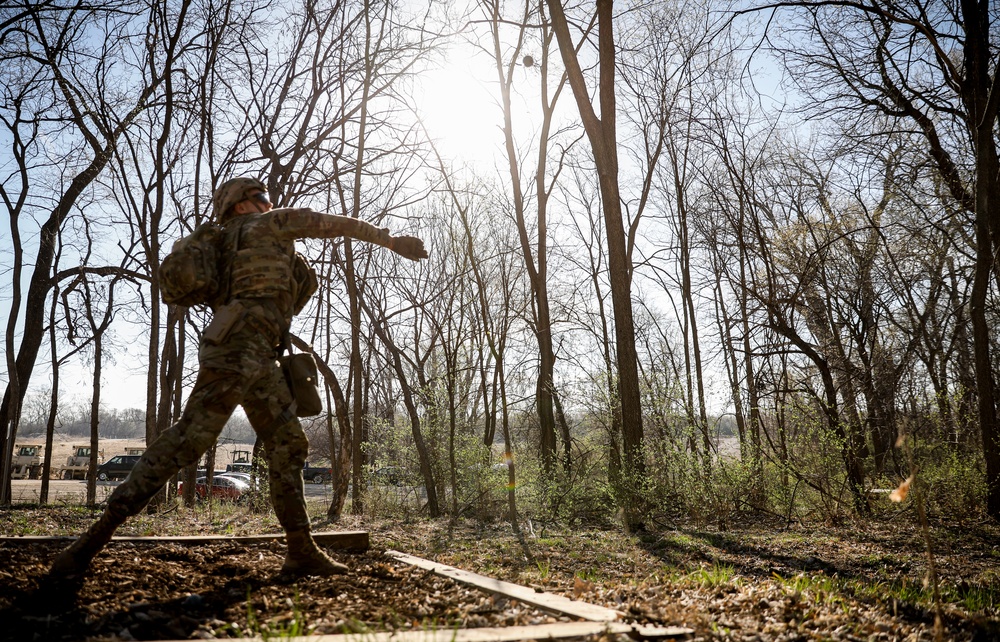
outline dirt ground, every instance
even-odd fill
[[[383,553],[389,547],[486,575],[620,610],[628,622],[692,627],[691,640],[934,640],[934,606],[929,588],[922,587],[927,564],[920,531],[897,521],[824,528],[781,528],[765,524],[749,524],[723,532],[690,527],[627,536],[619,531],[557,527],[526,522],[519,538],[509,525],[437,520],[398,522],[351,519],[336,525],[317,523],[317,530],[369,530],[373,548],[365,554],[331,553],[350,568],[348,576],[287,580],[278,574],[285,548],[279,541],[250,545],[231,542],[203,545],[113,543],[97,559],[91,575],[79,587],[47,586],[43,580],[47,565],[64,544],[0,543],[0,640],[149,640],[261,636],[520,625],[554,622],[559,619],[518,603],[496,598],[392,560]],[[941,590],[944,640],[1000,640],[1000,529],[992,525],[936,525],[933,532]],[[80,509],[16,507],[0,510],[0,530],[5,535],[79,532],[93,517]],[[214,520],[176,515],[138,518],[120,534],[168,534],[176,532],[274,532],[274,524],[232,516]]]

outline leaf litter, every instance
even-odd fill
[[[317,524],[317,530],[369,530],[373,549],[363,554],[330,553],[351,569],[347,576],[286,580],[279,575],[285,547],[278,541],[256,544],[225,542],[202,545],[113,543],[96,559],[93,572],[71,597],[41,594],[39,586],[48,564],[65,543],[0,544],[0,640],[144,640],[287,636],[380,631],[432,630],[542,624],[568,620],[518,602],[482,592],[401,563],[384,554],[391,548],[499,579],[618,610],[625,621],[651,626],[685,626],[695,631],[688,639],[765,641],[824,640],[902,641],[934,639],[934,608],[923,580],[926,560],[917,530],[889,520],[836,527],[782,528],[756,523],[720,531],[690,527],[629,535],[617,530],[534,526],[518,537],[507,524],[440,520],[397,522],[350,517],[337,525]],[[942,586],[945,640],[1000,640],[1000,530],[993,525],[935,525],[936,558]],[[80,532],[89,520],[66,515],[42,519],[60,508],[40,509],[36,523],[56,522],[63,532]],[[7,512],[0,512],[3,534],[12,534]],[[149,521],[134,526],[144,532],[119,534],[150,534]],[[260,524],[256,532],[274,532],[273,524]]]

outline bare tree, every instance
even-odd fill
[[[16,360],[11,369],[12,375],[0,407],[0,452],[5,454],[3,465],[9,461],[18,425],[20,403],[33,370],[44,333],[45,300],[50,288],[55,239],[73,204],[107,166],[120,139],[142,113],[151,106],[165,78],[173,74],[174,59],[157,57],[146,41],[162,37],[169,41],[180,37],[184,14],[171,16],[179,22],[166,25],[129,3],[106,3],[98,8],[63,8],[27,2],[11,20],[4,22],[3,57],[10,63],[3,66],[38,86],[47,86],[51,94],[59,97],[59,112],[40,111],[38,116],[47,118],[66,135],[78,136],[80,141],[51,200],[53,204],[39,232],[40,240],[24,306],[23,333]],[[139,83],[129,91],[112,90],[104,84],[115,75],[112,68],[122,60],[119,51],[129,49],[151,74],[134,74]],[[0,504],[10,502],[9,466],[0,466]],[[114,31],[116,37],[77,37],[81,30],[90,28]]]
[[[614,343],[612,339],[612,320],[608,312],[605,284],[608,269],[603,251],[604,239],[599,221],[599,211],[598,198],[589,187],[593,181],[587,181],[591,173],[573,166],[574,184],[562,188],[582,249],[570,260],[586,276],[587,287],[591,288],[595,311],[576,312],[584,317],[579,322],[598,347],[597,351],[600,356],[600,371],[598,388],[604,403],[597,414],[607,418],[604,422],[608,440],[608,454],[609,482],[620,486],[622,473],[622,422],[617,400],[618,396],[614,364],[615,360]]]
[[[114,297],[115,279],[108,283],[103,302],[104,308],[103,314],[95,313],[95,299],[102,298],[87,278],[83,278],[78,282],[81,289],[79,295],[83,305],[83,315],[86,321],[86,330],[92,339],[93,353],[93,380],[90,411],[90,432],[91,468],[96,471],[96,455],[99,450],[99,428],[102,384],[101,380],[104,361],[104,336],[108,329],[114,316]],[[88,475],[86,504],[93,508],[96,504],[96,481],[92,481],[93,475]],[[77,283],[71,283],[63,293],[64,299],[76,289]]]
[[[636,182],[635,195],[627,201],[630,240],[645,256],[636,261],[672,300],[679,299],[677,318],[683,344],[683,378],[686,384],[688,421],[698,437],[706,470],[711,460],[712,445],[709,433],[702,341],[699,336],[699,301],[696,268],[697,240],[691,232],[692,224],[699,216],[700,178],[698,169],[704,165],[700,129],[705,112],[716,102],[721,89],[730,81],[731,45],[724,31],[718,29],[709,5],[662,3],[634,8],[619,18],[627,27],[619,45],[620,90],[622,119],[623,154]],[[638,235],[639,222],[650,217],[646,235]],[[657,235],[655,224],[660,223],[669,232]]]
[[[556,457],[556,430],[554,365],[555,361],[549,288],[549,207],[552,185],[558,178],[562,165],[561,158],[573,147],[574,139],[555,148],[555,159],[549,159],[555,142],[567,133],[557,130],[554,113],[567,79],[565,71],[550,79],[553,32],[546,18],[544,3],[526,1],[516,17],[508,20],[502,13],[504,8],[499,2],[485,0],[478,5],[490,29],[493,61],[499,88],[499,96],[503,119],[504,148],[514,217],[534,301],[532,327],[538,346],[538,370],[535,394],[543,468],[551,477]],[[529,74],[538,73],[541,120],[533,146],[536,150],[533,201],[523,183],[521,146],[526,142],[517,136],[514,127],[512,105],[515,78],[520,76],[522,63]],[[571,443],[567,425],[563,422],[559,425],[563,446],[562,462],[567,471],[571,463]],[[527,216],[533,203],[534,217],[529,226]],[[512,44],[504,46],[509,30]],[[529,24],[535,20],[540,21],[537,26]],[[535,55],[539,56],[536,67]]]
[[[591,102],[584,74],[561,0],[548,0],[551,21],[567,73],[593,153],[599,179],[605,226],[615,324],[618,399],[622,420],[625,482],[630,489],[624,496],[626,522],[630,525],[640,524],[639,499],[632,488],[644,475],[643,436],[642,415],[631,296],[632,266],[624,229],[619,185],[616,125],[614,15],[612,0],[597,0],[596,8],[598,35],[599,79],[598,89],[600,117]]]
[[[516,492],[517,472],[514,455],[514,442],[510,426],[511,406],[508,395],[508,376],[506,366],[509,339],[513,322],[525,305],[518,305],[515,293],[519,286],[521,273],[512,264],[512,253],[496,226],[487,224],[493,207],[489,198],[478,197],[469,190],[460,190],[438,156],[447,192],[462,228],[452,233],[463,268],[463,277],[471,273],[470,287],[479,310],[472,323],[481,333],[480,340],[488,350],[488,359],[479,358],[487,426],[483,440],[486,447],[492,446],[498,405],[507,476],[507,495],[508,519],[515,532],[519,532]],[[515,196],[513,207],[521,249],[530,262],[530,248],[526,247],[526,233],[519,198]],[[547,300],[547,285],[537,282],[538,273],[529,264],[525,269],[534,302],[538,304],[539,288],[546,291],[542,296]],[[509,94],[505,92],[506,134],[508,158],[514,152],[509,127]],[[544,451],[548,439],[542,434],[542,468],[551,473],[551,461]],[[487,384],[487,362],[493,364],[492,386]],[[485,210],[480,217],[472,217],[472,209]],[[549,429],[540,420],[539,431],[544,434]],[[546,399],[552,405],[555,390]],[[517,173],[516,166],[511,168],[513,180]],[[453,491],[456,486],[453,467]],[[551,351],[551,335],[546,335],[548,339]],[[521,189],[515,180],[515,191]],[[544,227],[544,215],[539,223]],[[540,402],[536,399],[536,412]]]
[[[431,517],[439,517],[441,512],[436,483],[429,449],[424,438],[422,427],[423,423],[417,403],[417,396],[406,367],[413,371],[422,369],[433,348],[433,344],[423,347],[418,344],[413,345],[406,353],[396,342],[389,328],[387,314],[383,311],[374,312],[368,302],[363,302],[362,306],[376,334],[382,342],[396,375],[402,398],[411,427],[411,431],[418,457],[420,470],[426,491],[428,512]],[[419,318],[415,318],[413,322],[419,326]]]
[[[974,215],[976,257],[970,308],[979,420],[986,471],[988,513],[1000,520],[1000,428],[987,301],[990,284],[1000,288],[1000,267],[995,260],[996,247],[1000,247],[1000,144],[995,134],[1000,114],[998,83],[996,30],[991,28],[999,17],[996,3],[963,0],[955,5],[937,1],[911,0],[898,4],[833,2],[771,4],[764,8],[789,8],[790,21],[783,21],[794,39],[779,49],[806,95],[815,99],[820,112],[856,119],[861,114],[877,113],[904,122],[921,134],[927,155],[951,197],[960,207]]]

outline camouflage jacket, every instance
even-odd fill
[[[228,253],[224,278],[228,285],[227,295],[222,303],[226,306],[233,302],[242,302],[247,307],[258,309],[262,306],[266,312],[264,321],[283,332],[290,323],[292,316],[312,292],[301,292],[302,284],[295,278],[296,266],[295,240],[305,238],[335,238],[344,236],[385,246],[389,245],[389,232],[358,219],[316,212],[309,209],[286,208],[234,217],[224,223],[224,247]]]

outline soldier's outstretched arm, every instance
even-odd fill
[[[392,236],[387,229],[377,227],[359,219],[316,212],[308,208],[284,208],[271,211],[271,227],[276,235],[288,238],[335,238],[344,236],[373,243],[385,247],[410,260],[420,260],[428,256],[421,239],[411,236]]]

